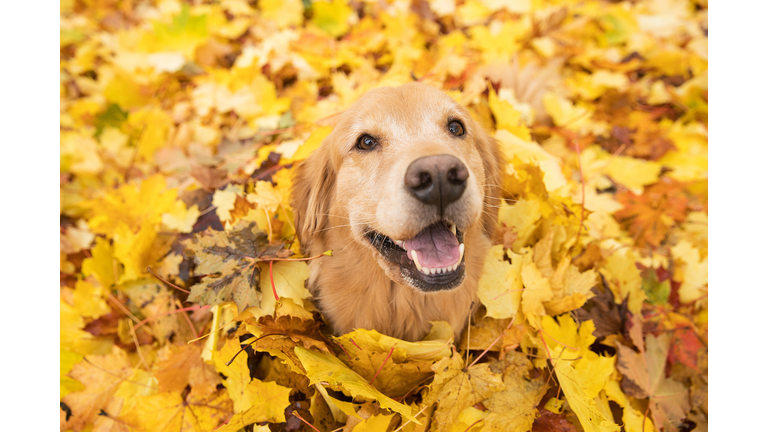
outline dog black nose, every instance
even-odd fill
[[[467,167],[457,158],[451,155],[444,154],[440,155],[427,156],[417,159],[410,164],[405,174],[405,183],[411,194],[423,203],[438,206],[442,214],[446,206],[460,198],[466,187],[466,181],[469,175]]]

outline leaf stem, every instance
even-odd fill
[[[318,432],[320,432],[319,430],[307,421],[302,417],[300,416],[296,410],[293,410],[292,413],[295,417],[297,417],[303,422],[313,429],[314,430]]]
[[[273,261],[269,261],[269,275],[272,289],[274,297],[276,302],[279,302],[279,298],[276,289],[273,277]]]
[[[352,338],[349,338],[349,340],[358,350],[362,350],[362,348],[358,346]]]
[[[190,291],[187,290],[179,287],[176,285],[164,279],[157,274],[152,270],[151,266],[147,266],[147,272],[151,274],[154,277],[171,287],[180,291],[190,294]]]
[[[376,372],[372,379],[371,379],[370,383],[372,386],[376,378],[383,368],[393,353],[394,350],[397,344],[395,343],[390,350],[383,363],[382,364]]]
[[[399,427],[392,432],[398,432],[404,427],[408,424],[412,422],[414,420],[409,420],[403,424]],[[421,410],[414,415],[414,419],[416,417],[425,411],[426,409],[430,407],[430,405],[425,405]]]
[[[243,346],[241,346],[241,349],[225,364],[228,366],[232,365],[231,364],[236,358],[239,354],[245,350],[245,348],[250,346],[256,342],[268,336],[272,336],[276,335],[283,336],[287,336],[286,334],[280,333],[269,333],[271,334],[266,334],[259,337],[250,342]]]
[[[516,317],[513,317],[513,318],[507,326],[505,330],[502,331],[489,347],[484,350],[467,368],[471,367],[475,364],[503,337],[505,331],[511,328],[511,327],[514,322]],[[469,350],[469,346],[467,346],[468,351]]]
[[[335,340],[334,341],[342,350],[347,356],[350,359],[352,359],[352,357],[347,351],[341,343]]]
[[[320,254],[312,257],[302,258],[274,258],[262,259],[262,261],[308,261],[318,259],[328,255],[324,254]]]

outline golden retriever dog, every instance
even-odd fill
[[[477,292],[478,282],[497,222],[497,210],[500,197],[500,151],[496,142],[474,121],[466,110],[441,91],[420,83],[411,83],[396,87],[377,88],[367,93],[340,116],[332,132],[314,153],[298,166],[293,184],[292,201],[298,238],[305,254],[314,255],[333,249],[333,257],[311,261],[308,286],[319,308],[338,335],[357,328],[372,329],[397,338],[414,341],[422,339],[431,329],[430,321],[446,321],[452,326],[457,341],[466,326],[469,316],[478,305]]]

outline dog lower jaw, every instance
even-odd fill
[[[426,274],[418,268],[415,262],[409,258],[407,253],[391,239],[378,233],[369,232],[366,236],[368,246],[374,249],[377,260],[389,278],[398,283],[409,286],[418,292],[429,293],[454,290],[460,286],[466,277],[466,268],[464,259],[463,232],[455,231],[457,239],[461,245],[461,255],[457,267],[453,270]]]

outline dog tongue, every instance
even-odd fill
[[[456,237],[444,223],[437,223],[428,227],[423,230],[413,238],[403,242],[403,248],[409,252],[415,250],[418,255],[418,261],[423,266],[431,268],[438,268],[451,266],[457,263],[460,257],[459,243]]]

